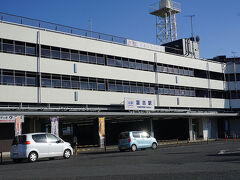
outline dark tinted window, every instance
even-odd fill
[[[12,146],[13,145],[24,144],[24,143],[26,140],[26,136],[24,135],[19,135],[21,136],[16,136],[13,140]]]
[[[46,135],[44,134],[35,134],[37,135],[32,135],[32,139],[37,143],[46,143],[47,142]]]
[[[119,136],[119,139],[125,139],[129,138],[129,133],[127,132],[123,133],[122,132]]]

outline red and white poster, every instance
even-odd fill
[[[15,136],[21,135],[22,133],[21,119],[21,117],[20,116],[16,116],[15,119]]]

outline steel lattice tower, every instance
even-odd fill
[[[157,44],[161,44],[173,41],[177,39],[177,33],[176,18],[176,14],[181,12],[181,7],[180,3],[177,3],[170,0],[162,0],[158,3],[154,4],[151,6],[150,7],[150,14],[156,16],[156,38]]]

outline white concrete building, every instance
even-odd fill
[[[190,58],[176,54],[167,53],[163,47],[112,36],[39,21],[20,17],[12,16],[16,21],[7,20],[8,14],[0,14],[3,17],[0,26],[0,115],[24,115],[23,132],[49,131],[50,116],[59,116],[61,123],[60,127],[61,131],[60,135],[70,140],[74,135],[79,136],[80,144],[93,144],[98,142],[97,128],[98,130],[97,117],[106,117],[106,134],[109,144],[116,142],[118,133],[123,130],[145,129],[152,132],[158,139],[176,139],[217,138],[233,129],[227,128],[230,119],[234,126],[240,126],[237,112],[232,110],[239,107],[239,99],[229,100],[228,89],[233,90],[239,82],[225,82],[225,72],[231,73],[234,68],[223,63],[214,61]],[[130,98],[141,102],[150,99],[154,109],[150,111],[138,110],[125,110],[124,101]],[[5,139],[11,137],[13,133],[8,132],[14,125],[0,123],[0,138]]]

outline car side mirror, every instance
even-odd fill
[[[57,140],[56,142],[57,144],[62,142],[60,141],[62,140]]]

